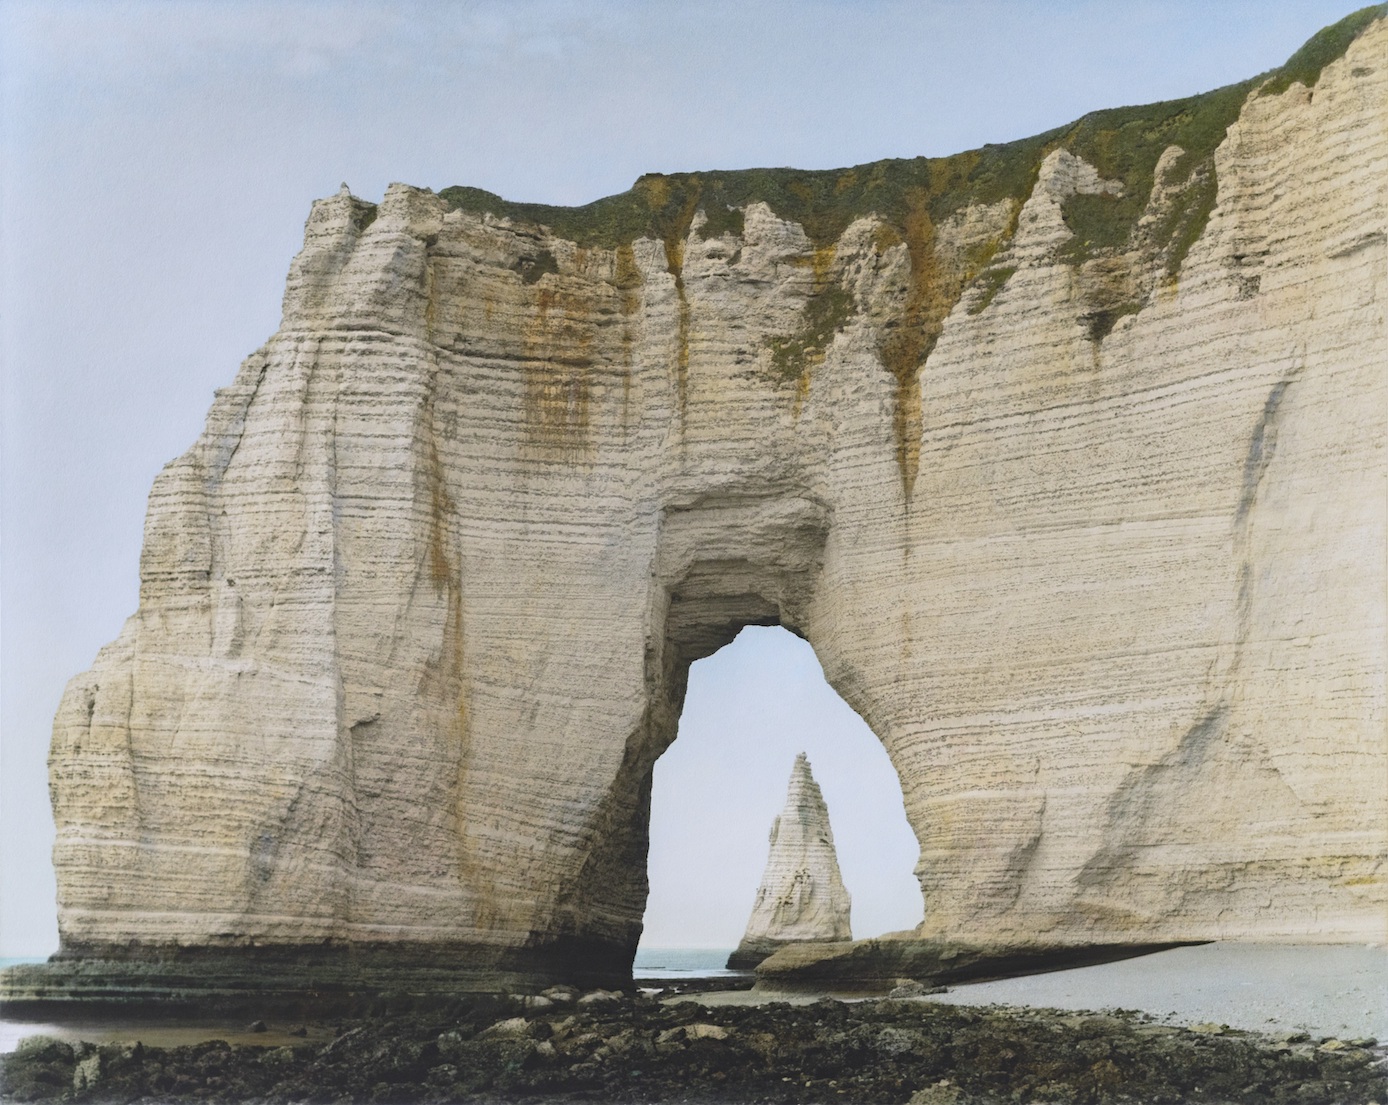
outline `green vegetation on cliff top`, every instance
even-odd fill
[[[1216,197],[1212,155],[1252,90],[1278,94],[1296,81],[1314,86],[1324,66],[1340,57],[1369,24],[1388,15],[1388,3],[1362,9],[1316,34],[1280,68],[1244,82],[1178,100],[1094,112],[1069,125],[1036,136],[941,158],[888,159],[839,170],[758,169],[643,175],[629,191],[576,207],[512,202],[480,189],[460,186],[445,188],[439,194],[452,207],[541,224],[581,246],[615,248],[645,236],[666,242],[673,262],[698,210],[705,211],[704,237],[741,230],[741,207],[764,201],[779,217],[800,223],[817,249],[832,245],[854,219],[875,214],[909,241],[918,234],[922,214],[935,224],[967,205],[1024,200],[1035,181],[1041,160],[1054,149],[1065,147],[1124,185],[1121,196],[1074,196],[1063,211],[1076,237],[1067,254],[1075,261],[1127,244],[1150,195],[1157,161],[1167,146],[1176,145],[1187,151],[1171,169],[1166,184],[1175,187],[1194,180],[1160,230],[1181,257],[1199,235]]]
[[[802,381],[858,307],[830,275],[835,243],[854,220],[873,215],[882,222],[875,239],[879,250],[905,244],[910,275],[900,316],[883,327],[877,353],[897,384],[894,420],[899,468],[908,501],[918,465],[920,430],[919,368],[927,361],[947,317],[968,286],[979,289],[969,311],[984,312],[1015,270],[991,263],[1014,233],[1021,206],[1035,185],[1044,157],[1065,148],[1123,187],[1115,194],[1076,194],[1062,202],[1062,215],[1073,234],[1061,254],[1071,264],[1137,250],[1150,259],[1162,259],[1169,277],[1175,278],[1191,246],[1200,238],[1218,198],[1214,153],[1251,93],[1281,93],[1297,80],[1310,87],[1372,22],[1388,15],[1388,3],[1356,12],[1314,36],[1280,68],[1246,81],[1180,100],[1092,112],[1074,123],[1032,137],[940,158],[888,159],[836,170],[762,169],[643,175],[630,190],[577,208],[512,202],[478,188],[454,186],[438,193],[453,208],[538,224],[582,247],[617,249],[643,237],[661,241],[682,301],[684,244],[700,210],[705,215],[697,233],[705,239],[742,231],[745,207],[763,201],[780,218],[801,224],[814,248],[815,279],[795,332],[767,340],[773,369],[780,379]],[[971,243],[963,257],[945,257],[936,248],[936,226],[963,208],[1006,202],[1012,217],[991,237]],[[1101,296],[1082,317],[1091,341],[1101,344],[1121,317],[1142,310],[1142,299],[1103,302]],[[1183,152],[1164,168],[1162,206],[1155,220],[1140,230],[1162,154],[1174,145]],[[680,364],[687,367],[687,309],[681,312]],[[537,281],[555,265],[528,267],[523,278]]]
[[[1376,19],[1388,17],[1388,3],[1380,3],[1363,8],[1318,32],[1301,47],[1284,65],[1274,72],[1261,90],[1262,94],[1273,95],[1284,93],[1294,82],[1300,82],[1309,89],[1315,86],[1325,66],[1341,58],[1356,38]]]
[[[924,199],[935,222],[969,204],[1024,197],[1033,185],[1040,159],[1065,136],[1061,129],[1038,136],[943,158],[888,159],[839,170],[805,170],[770,168],[641,176],[630,191],[577,207],[512,202],[478,188],[453,186],[439,192],[452,208],[498,215],[548,226],[554,234],[586,247],[616,248],[643,236],[663,241],[684,240],[696,212],[702,209],[710,221],[700,229],[705,237],[740,230],[742,207],[763,201],[780,217],[800,224],[818,249],[834,244],[852,221],[872,213],[902,230],[910,213]]]

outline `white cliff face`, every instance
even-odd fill
[[[1077,259],[1065,204],[1120,202],[1114,184],[1068,149],[1040,154],[1023,201],[993,196],[944,216],[859,217],[828,244],[762,201],[709,237],[703,211],[665,237],[582,247],[533,222],[455,209],[432,193],[394,184],[378,207],[344,194],[315,203],[286,291],[282,328],[217,396],[201,439],[161,473],[149,497],[139,611],[63,696],[51,754],[61,932],[68,948],[184,944],[425,943],[530,955],[557,948],[630,957],[643,915],[650,766],[674,737],[689,665],[750,623],[790,625],[813,643],[830,682],[885,742],[921,845],[922,935],[1065,944],[1200,939],[1386,940],[1388,629],[1388,21],[1377,21],[1308,88],[1249,98],[1210,162],[1211,210],[1184,252],[1142,243],[1177,216],[1179,149],[1163,154],[1132,249]]]
[[[842,882],[826,805],[805,754],[800,753],[792,768],[785,807],[772,824],[768,860],[741,943],[729,962],[729,966],[753,965],[778,947],[791,942],[851,940],[850,897]]]

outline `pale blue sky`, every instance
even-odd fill
[[[1186,95],[1243,78],[1280,63],[1310,35],[1356,6],[1327,0],[900,0],[649,3],[126,3],[0,3],[0,510],[0,955],[41,954],[56,945],[44,761],[51,718],[66,679],[86,666],[134,608],[144,498],[158,469],[195,439],[213,392],[276,327],[283,279],[311,202],[346,182],[373,200],[394,179],[437,188],[464,182],[519,199],[573,204],[625,189],[641,172],[774,165],[835,167],[883,157],[946,153],[1035,133],[1099,108]],[[793,752],[816,742],[866,740],[861,758],[811,752],[845,848],[860,810],[882,804],[878,781],[842,775],[877,753],[846,711],[776,708],[776,689],[747,689],[761,662],[809,695],[813,660],[771,635],[696,672],[689,711],[715,735],[677,743],[688,796],[717,772],[764,789],[741,820],[720,812],[717,833],[737,831],[762,858],[769,811],[778,809]],[[654,884],[681,884],[709,908],[661,913],[659,943],[724,943],[740,931],[755,885],[692,885],[692,861],[657,823]],[[912,842],[897,836],[879,863],[844,872],[856,895],[855,928],[892,927],[905,908],[897,891]],[[741,735],[764,753],[765,765],[713,764],[719,741]],[[765,736],[776,712],[822,728],[813,740]]]

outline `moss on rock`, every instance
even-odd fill
[[[1016,271],[1016,266],[1005,266],[986,269],[979,274],[976,283],[979,290],[978,298],[968,307],[968,314],[975,316],[986,310],[1001,289]]]
[[[839,285],[832,284],[814,291],[805,303],[800,326],[792,335],[768,339],[773,366],[778,376],[788,380],[796,379],[808,368],[821,362],[835,334],[845,326],[857,308],[851,294]]]

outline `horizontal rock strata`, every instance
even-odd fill
[[[50,755],[62,939],[79,956],[183,946],[455,946],[515,962],[629,962],[642,919],[651,765],[674,737],[689,666],[749,624],[785,624],[811,641],[831,683],[879,735],[901,776],[906,813],[921,843],[922,938],[1053,946],[1205,939],[1385,940],[1388,431],[1388,23],[1372,11],[1318,37],[1279,75],[1183,102],[1104,113],[1012,146],[827,173],[772,171],[643,178],[631,193],[579,209],[525,208],[473,190],[392,187],[378,206],[344,193],[315,203],[287,285],[282,327],[217,395],[201,438],[160,474],[149,497],[138,612],[62,697]]]

